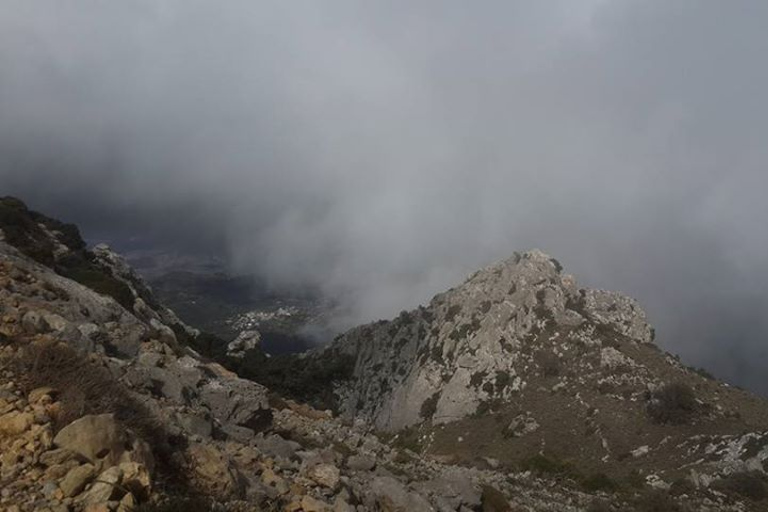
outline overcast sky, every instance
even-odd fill
[[[37,208],[79,223],[89,238],[149,233],[173,246],[225,249],[236,269],[264,276],[277,286],[316,286],[347,307],[339,325],[385,317],[421,303],[478,267],[534,246],[557,257],[583,284],[623,291],[639,299],[649,312],[664,347],[728,379],[768,393],[765,371],[768,352],[768,211],[768,3],[764,0],[416,1],[339,1],[65,0],[0,0],[0,192],[19,195]]]

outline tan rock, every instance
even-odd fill
[[[97,462],[114,451],[119,451],[126,441],[126,434],[110,413],[103,415],[89,415],[76,420],[65,427],[54,437],[54,444],[59,447],[68,449],[81,455],[91,462]]]
[[[122,480],[123,472],[119,467],[114,466],[101,473],[87,492],[83,494],[82,501],[88,505],[93,505],[102,504],[111,500]]]
[[[301,507],[304,512],[331,512],[332,510],[330,505],[324,502],[310,496],[304,496],[301,501]]]
[[[23,433],[31,427],[34,422],[34,417],[32,414],[18,411],[12,411],[0,417],[0,437],[7,436],[5,437],[15,436]]]
[[[132,436],[117,422],[112,414],[85,416],[71,423],[62,429],[53,440],[55,446],[68,449],[82,456],[90,462],[102,464],[102,467],[109,467],[124,462],[138,462],[143,464],[151,471],[155,465],[150,448],[145,442]]]
[[[95,503],[87,505],[84,509],[84,512],[111,512],[109,505],[105,503]]]
[[[147,499],[151,492],[151,476],[147,468],[142,464],[135,462],[120,463],[119,467],[123,474],[122,486],[133,494],[141,499]]]
[[[302,505],[300,501],[291,501],[291,502],[287,504],[284,508],[284,512],[294,512],[301,511],[302,509]]]
[[[41,387],[33,390],[29,393],[28,398],[28,402],[31,404],[36,404],[42,402],[48,401],[49,404],[52,399],[52,397],[56,395],[57,391],[51,387]]]
[[[93,478],[95,475],[95,469],[93,465],[89,464],[83,464],[85,465],[75,467],[69,471],[59,485],[65,497],[72,497],[78,495]]]
[[[355,512],[355,507],[349,504],[345,499],[338,495],[334,502],[333,508],[333,512]]]
[[[53,480],[57,480],[62,478],[72,469],[80,465],[78,461],[73,459],[67,461],[60,464],[56,464],[51,466],[45,471],[44,476],[48,479]]]
[[[338,468],[331,464],[319,464],[312,467],[307,471],[307,477],[318,484],[333,490],[338,486],[340,477],[340,472]]]
[[[124,496],[118,505],[117,512],[133,512],[136,507],[137,502],[133,494],[129,492],[129,493]]]
[[[45,452],[40,455],[39,460],[40,463],[46,466],[52,466],[63,463],[76,457],[75,452],[62,448],[51,450]]]
[[[220,495],[233,495],[240,496],[244,493],[243,479],[228,457],[212,445],[196,444],[190,446],[187,452],[191,459],[194,472],[203,485],[207,486],[210,492]]]

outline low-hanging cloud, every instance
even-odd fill
[[[768,203],[763,196],[768,180],[768,98],[768,2],[719,0],[544,2],[370,2],[139,0],[125,2],[0,0],[0,188],[44,209],[79,222],[88,233],[147,231],[174,243],[225,248],[235,268],[265,277],[277,286],[317,287],[344,307],[339,325],[385,317],[424,301],[475,268],[524,248],[539,247],[558,257],[584,284],[622,290],[640,299],[658,327],[660,342],[686,359],[758,390],[768,391],[762,372],[766,350],[768,291]]]

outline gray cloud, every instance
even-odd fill
[[[21,195],[38,207],[78,221],[91,233],[105,233],[114,226],[207,247],[224,243],[235,267],[265,276],[278,286],[317,286],[346,306],[338,325],[387,316],[420,303],[474,269],[522,248],[539,247],[558,257],[584,284],[625,291],[642,301],[658,327],[660,342],[692,363],[759,390],[768,391],[763,375],[767,335],[768,245],[766,183],[768,116],[768,4],[760,0],[490,2],[233,2],[135,0],[120,3],[1,0],[0,5],[0,176],[4,190]]]

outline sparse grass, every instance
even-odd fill
[[[540,475],[557,475],[572,476],[578,473],[570,462],[562,461],[558,459],[551,458],[541,454],[538,454],[524,459],[521,463],[521,469],[524,471],[530,471]]]
[[[658,490],[647,490],[636,499],[634,504],[637,512],[686,512],[686,510],[669,495],[666,491]]]
[[[559,358],[553,353],[549,352],[546,352],[541,355],[540,363],[542,374],[546,377],[554,377],[560,375],[561,371],[561,363]]]
[[[594,499],[589,505],[586,510],[586,512],[610,512],[613,510],[608,502],[604,500],[598,499]]]
[[[651,399],[647,407],[647,412],[650,418],[654,423],[678,425],[686,424],[690,422],[698,410],[698,404],[693,389],[685,383],[676,382],[663,386],[651,395]]]
[[[703,377],[708,380],[716,380],[715,376],[705,369],[701,367],[697,367],[689,366],[688,369],[693,372]]]
[[[736,494],[754,501],[761,501],[768,498],[768,487],[765,475],[757,471],[744,471],[731,474],[713,483],[713,485],[716,489],[730,493]]]
[[[421,453],[423,448],[420,439],[421,433],[418,428],[410,427],[399,432],[392,440],[392,446],[401,449],[406,449],[416,453]]]

